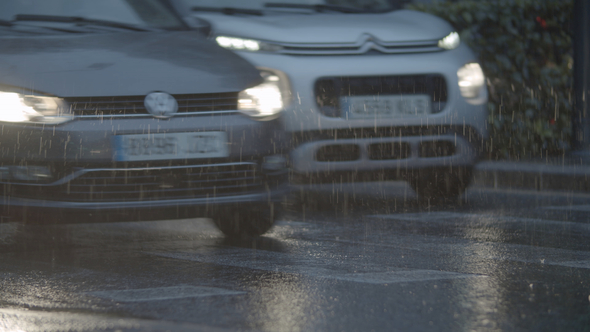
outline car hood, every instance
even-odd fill
[[[384,42],[395,42],[437,40],[445,36],[452,31],[452,27],[442,19],[428,14],[410,10],[400,10],[392,12],[379,14],[288,14],[277,12],[263,16],[245,16],[216,14],[196,12],[195,16],[210,22],[216,35],[228,35],[284,43],[355,43],[366,33]]]
[[[163,91],[173,94],[235,92],[256,84],[261,80],[258,71],[243,59],[205,39],[198,33],[191,31],[182,32],[139,32],[117,33],[77,34],[25,37],[0,37],[0,88],[18,88],[63,97],[143,95],[153,91]]]

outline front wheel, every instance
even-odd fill
[[[470,183],[472,178],[472,167],[455,167],[444,169],[433,169],[419,170],[414,173],[409,180],[411,186],[421,199],[439,201],[447,201],[456,200],[463,194]]]
[[[222,212],[213,218],[215,224],[224,235],[231,238],[246,237],[256,237],[265,233],[274,225],[275,219],[275,205],[271,203],[270,206],[250,208],[246,207],[229,209],[228,211]]]

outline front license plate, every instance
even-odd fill
[[[340,98],[340,104],[342,108],[344,117],[351,119],[357,119],[381,117],[382,118],[407,117],[420,116],[431,114],[431,103],[430,96],[426,95],[386,95],[376,96],[370,95],[368,96],[349,96]]]
[[[119,161],[140,161],[153,160],[176,159],[211,158],[225,157],[229,156],[229,151],[227,141],[227,136],[225,132],[192,132],[190,133],[168,133],[152,134],[120,135],[114,136],[113,142],[114,152],[114,160]]]

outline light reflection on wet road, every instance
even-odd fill
[[[417,201],[404,185],[390,184],[379,189],[357,186],[355,191],[326,188],[310,197],[311,205],[290,204],[282,221],[266,236],[255,240],[227,241],[206,219],[193,220],[34,227],[24,227],[10,223],[0,224],[0,331],[120,330],[125,331],[402,331],[548,330],[590,331],[590,196],[561,193],[511,192],[471,189],[462,204],[432,205]]]

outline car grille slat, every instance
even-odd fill
[[[77,202],[142,201],[170,199],[202,198],[209,197],[250,193],[264,188],[263,177],[258,173],[258,164],[250,162],[193,166],[111,170],[105,169],[91,170],[85,169],[76,171],[66,183],[47,186],[39,192],[35,190],[34,197],[50,200],[56,200]],[[28,197],[25,191],[17,193],[21,197]]]
[[[167,188],[164,193],[162,188],[153,186],[153,187],[142,188],[140,196],[136,190],[94,191],[89,192],[81,191],[80,192],[72,191],[69,193],[79,195],[86,195],[94,201],[100,200],[105,201],[110,201],[116,198],[119,200],[123,199],[125,200],[131,196],[137,196],[141,198],[142,196],[146,199],[151,197],[164,198],[190,198],[190,196],[195,196],[206,197],[207,195],[199,195],[203,192],[207,192],[210,196],[230,192],[249,190],[253,190],[259,187],[251,183],[251,185],[237,185],[215,186],[211,186],[195,188],[183,188],[179,189],[171,188]]]
[[[438,40],[407,42],[383,42],[367,36],[366,37],[354,43],[343,43],[339,44],[331,43],[282,43],[272,42],[282,48],[276,52],[288,55],[315,56],[348,55],[361,55],[378,53],[383,54],[421,53],[434,52],[444,51],[438,45]]]
[[[155,187],[159,189],[162,184],[161,182],[148,182],[126,183],[111,183],[99,182],[97,183],[92,183],[80,184],[76,183],[70,184],[70,192],[85,193],[101,191],[99,192],[106,192],[104,189],[123,191],[129,188],[136,188],[139,184],[144,189]],[[253,177],[241,177],[217,179],[195,180],[185,180],[177,181],[180,187],[189,188],[222,187],[230,187],[226,183],[230,183],[243,181],[242,185],[249,185],[247,181],[252,181]]]
[[[144,100],[145,96],[113,96],[111,97],[76,97],[64,98],[71,111],[76,116],[119,116],[142,115],[150,115],[144,105]],[[236,110],[237,104],[238,92],[232,92],[228,93],[202,94],[193,94],[173,95],[178,104],[178,113],[209,112]]]
[[[93,175],[91,174],[98,173],[107,173],[113,171],[95,171],[97,172],[92,172],[77,180],[79,184],[77,185],[85,185],[94,184],[98,181],[107,181],[111,180],[116,181],[122,181],[122,179],[112,175],[105,176],[101,176]],[[127,174],[124,179],[125,182],[132,182],[136,180],[142,182],[146,179],[154,178],[154,175],[131,175]],[[219,171],[214,173],[216,177],[225,176],[235,176],[236,171]],[[208,174],[203,172],[189,172],[184,174],[184,176],[191,177],[201,177]],[[253,176],[255,172],[254,170],[245,170],[239,171],[247,175]],[[130,170],[128,173],[137,172],[137,171]]]

